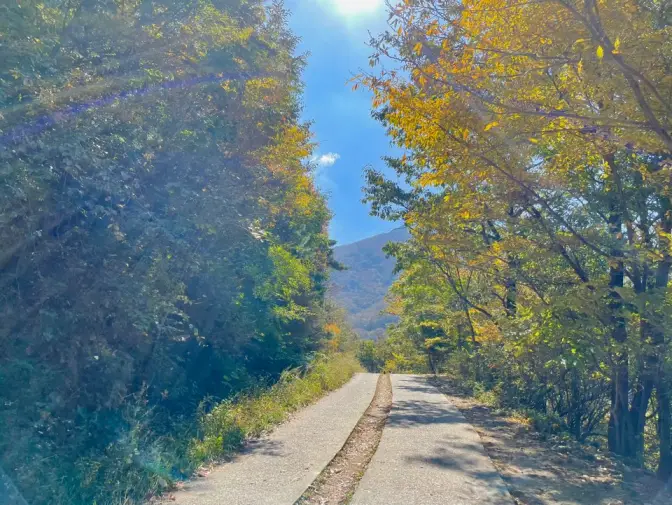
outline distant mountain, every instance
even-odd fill
[[[332,273],[332,283],[330,289],[331,297],[346,310],[353,327],[363,339],[376,339],[382,336],[387,325],[396,321],[395,317],[381,313],[385,308],[385,296],[394,279],[393,271],[396,260],[386,257],[382,249],[389,242],[402,242],[407,240],[409,235],[404,227],[354,243],[334,248],[336,260],[347,267],[346,271]]]

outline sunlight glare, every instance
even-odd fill
[[[373,12],[383,5],[383,0],[332,0],[339,12],[344,15],[354,15]]]

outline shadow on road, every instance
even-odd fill
[[[584,447],[560,437],[544,437],[519,420],[497,412],[479,403],[461,391],[459,386],[447,379],[436,382],[453,404],[457,406],[470,424],[475,428],[488,455],[493,461],[499,473],[517,502],[527,505],[593,505],[597,504],[660,505],[670,503],[668,494],[661,491],[662,484],[652,475],[628,467],[604,454],[599,454],[589,447]],[[425,463],[454,465],[438,447],[437,453],[426,459]]]
[[[464,423],[464,418],[460,415],[447,409],[440,404],[420,400],[396,401],[393,410],[388,421],[389,426],[411,427],[415,425],[441,424]]]
[[[388,421],[388,427],[412,427],[416,425],[465,423],[464,419],[460,413],[449,406],[442,395],[436,395],[434,401],[420,400],[395,400],[392,412]],[[428,379],[424,377],[405,378],[404,383],[396,385],[397,390],[409,391],[416,393],[422,393],[437,394],[437,390],[434,386],[428,383]]]
[[[249,441],[241,451],[241,455],[256,453],[268,456],[280,457],[284,455],[283,448],[284,444],[278,441],[263,438]]]

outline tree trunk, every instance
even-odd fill
[[[430,370],[433,375],[437,375],[437,370],[434,359],[433,354],[433,352],[430,348],[427,353],[428,362],[430,369]]]
[[[623,307],[623,299],[618,291],[624,287],[625,269],[623,258],[623,229],[621,206],[616,196],[613,196],[610,205],[608,220],[609,232],[613,240],[613,245],[610,252],[611,256],[610,265],[609,300],[608,305],[610,314],[612,337],[619,347],[614,358],[614,364],[612,374],[612,387],[610,417],[608,428],[608,442],[609,450],[616,454],[627,457],[631,455],[631,438],[629,403],[629,356],[626,348],[627,336],[626,320],[622,313]],[[613,155],[606,158],[612,170],[612,183],[617,174]],[[616,191],[611,191],[611,195],[616,195]]]
[[[474,380],[480,381],[482,377],[481,370],[481,362],[479,350],[480,345],[476,338],[476,333],[471,316],[469,312],[469,307],[464,304],[463,308],[470,331],[472,347],[471,351],[475,358],[475,369]]]
[[[654,340],[658,370],[656,376],[656,387],[658,398],[659,410],[658,414],[659,418],[658,428],[659,438],[659,462],[658,475],[666,480],[672,476],[672,437],[671,398],[669,387],[665,374],[664,365],[667,350],[665,340],[665,324],[661,317],[654,329]],[[664,252],[662,261],[658,266],[656,274],[656,287],[657,293],[663,301],[667,295],[670,272],[672,268],[672,256],[669,252],[672,245],[669,238],[672,228],[672,204],[668,198],[663,203],[665,212],[660,235],[661,247]]]
[[[659,477],[666,480],[672,477],[672,425],[671,398],[668,384],[667,384],[664,376],[661,372],[656,385],[658,400],[658,423],[659,445],[659,460],[658,473]]]
[[[644,462],[644,434],[646,422],[646,415],[653,390],[654,383],[652,378],[647,376],[643,380],[633,398],[630,410],[630,445],[628,448],[628,455],[634,459],[642,466]]]
[[[510,270],[505,280],[505,310],[508,317],[512,318],[516,317],[517,310],[518,287],[516,278],[517,270],[519,267],[519,260],[512,254],[508,254],[509,268]]]
[[[616,454],[626,457],[630,455],[630,432],[628,395],[629,389],[628,357],[627,352],[621,352],[616,357],[616,361],[612,374],[612,387],[610,417],[608,427],[608,446],[610,451]]]
[[[576,371],[572,371],[570,376],[571,392],[569,396],[568,407],[569,412],[568,416],[569,420],[568,424],[571,432],[575,439],[580,441],[582,439],[583,427],[583,412],[581,406],[581,394],[580,379]]]

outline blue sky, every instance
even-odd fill
[[[292,13],[290,24],[294,32],[302,38],[299,52],[311,52],[305,74],[304,119],[312,121],[316,141],[320,144],[315,158],[319,165],[316,177],[319,187],[329,195],[329,202],[334,215],[331,227],[331,236],[341,244],[352,242],[396,228],[395,224],[370,216],[368,207],[362,203],[363,169],[370,164],[378,169],[385,169],[381,157],[394,152],[382,127],[370,117],[370,98],[366,90],[353,91],[349,80],[362,69],[369,69],[368,62],[372,49],[365,44],[369,38],[368,32],[377,33],[385,30],[387,17],[383,0],[286,0],[286,5]]]

